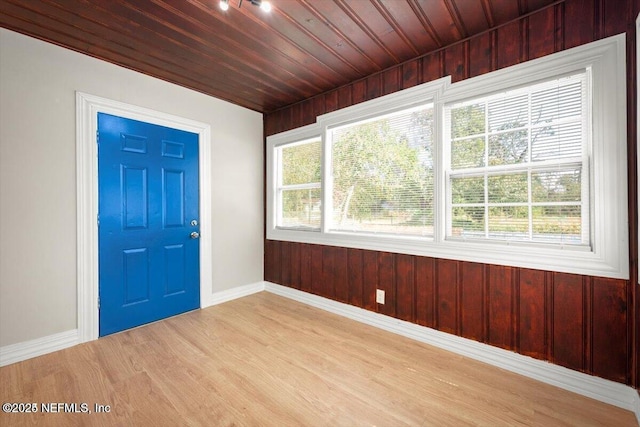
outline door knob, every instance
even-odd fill
[[[193,239],[197,239],[201,236],[200,235],[198,232],[194,231],[190,233],[190,238]]]

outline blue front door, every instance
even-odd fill
[[[101,113],[98,118],[99,252],[99,324],[100,336],[106,335],[198,308],[200,304],[199,268],[199,241],[198,134]]]

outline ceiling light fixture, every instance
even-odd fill
[[[269,1],[265,0],[247,0],[251,4],[259,7],[265,12],[271,12],[272,7]],[[219,7],[224,11],[229,10],[229,0],[220,0]],[[243,0],[238,0],[238,8],[241,8]]]

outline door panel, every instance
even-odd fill
[[[171,227],[179,227],[183,226],[184,222],[184,172],[175,170],[163,170],[163,193],[167,196],[163,199],[164,225],[166,228]]]
[[[116,332],[194,309],[199,307],[199,240],[190,236],[191,232],[199,232],[198,224],[191,225],[192,220],[199,222],[198,155],[198,135],[193,133],[100,113],[98,117],[99,231],[100,337]]]
[[[122,197],[124,221],[124,230],[145,229],[148,227],[148,203],[147,169],[143,168],[129,167],[121,165],[122,187]]]

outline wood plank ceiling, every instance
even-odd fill
[[[272,11],[267,13],[245,0],[239,8],[239,0],[230,0],[230,10],[221,11],[218,0],[113,0],[96,2],[91,0],[0,0],[0,26],[75,50],[260,112],[267,113],[352,82],[387,68],[452,44],[558,2],[554,0],[271,0]]]

